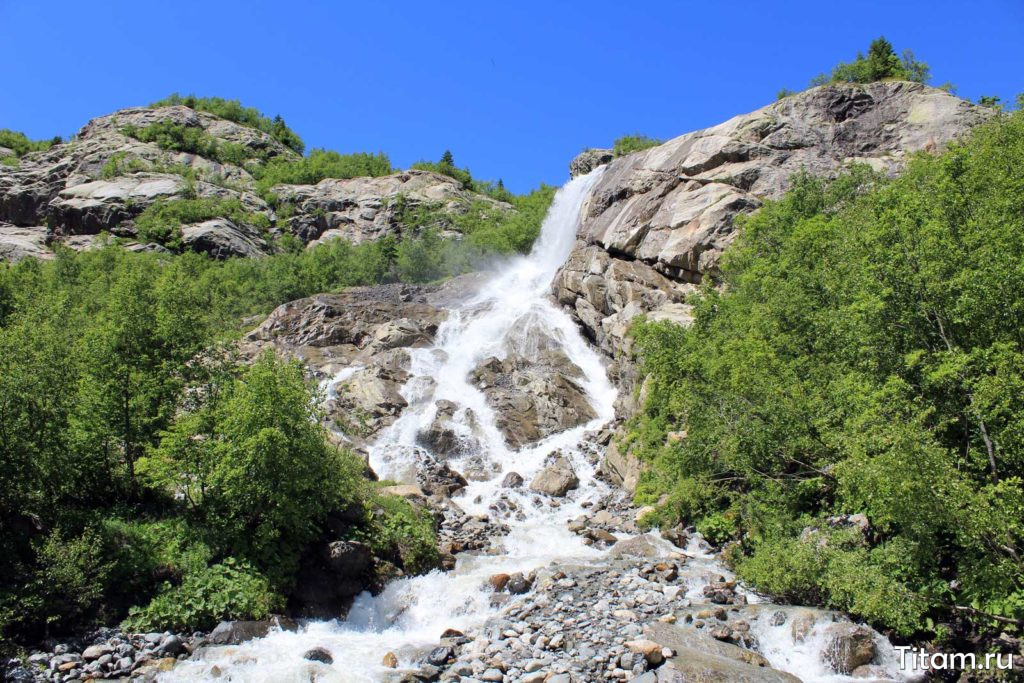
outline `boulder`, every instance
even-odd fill
[[[208,643],[214,645],[237,645],[252,639],[265,637],[271,629],[277,628],[286,631],[296,631],[298,627],[294,621],[281,617],[274,617],[270,619],[255,621],[223,621],[218,624],[206,639]]]
[[[531,482],[530,489],[543,494],[556,497],[562,497],[579,486],[579,480],[569,460],[563,455],[557,454]]]
[[[303,658],[310,661],[320,662],[328,665],[333,664],[333,657],[327,649],[323,647],[315,647],[303,653]]]
[[[859,667],[870,663],[874,660],[876,652],[874,633],[870,628],[845,622],[828,625],[823,633],[826,644],[822,655],[825,661],[838,673],[849,674]]]
[[[614,158],[614,152],[610,149],[589,148],[585,150],[578,155],[570,162],[569,167],[570,177],[575,178],[589,173],[598,167],[610,163]]]
[[[354,597],[373,585],[374,557],[369,547],[357,541],[342,540],[330,541],[321,540],[309,547],[302,557],[294,588],[289,598],[289,613],[302,618],[334,618],[345,615]]]
[[[438,461],[423,453],[423,457],[418,459],[417,481],[425,493],[432,496],[450,497],[468,485],[466,479],[447,464]]]
[[[47,228],[43,226],[20,227],[0,222],[0,261],[16,262],[25,258],[34,258],[44,260],[52,259],[54,255],[47,246]]]
[[[461,450],[462,444],[452,422],[453,416],[457,408],[456,403],[443,399],[436,402],[437,412],[429,427],[418,434],[417,439],[418,443],[428,449],[435,455],[442,457],[448,457],[456,454]]]
[[[510,448],[517,449],[536,442],[550,435],[588,422],[596,417],[582,384],[583,373],[566,355],[555,340],[539,330],[529,335],[538,348],[529,351],[510,347],[505,358],[489,357],[480,362],[472,374],[473,382],[484,394],[489,404],[495,412],[497,425]]]
[[[182,246],[193,251],[207,254],[216,259],[225,259],[231,257],[257,257],[262,256],[269,251],[269,246],[256,229],[243,224],[237,224],[225,218],[215,218],[200,223],[183,226],[181,230],[181,240]]]
[[[688,683],[696,681],[714,681],[744,683],[799,683],[799,679],[787,673],[771,668],[769,661],[757,652],[718,640],[689,626],[681,626],[659,621],[648,625],[643,630],[644,639],[657,644],[675,653],[664,666],[658,669],[658,680],[676,683]]]
[[[522,486],[524,482],[524,480],[522,476],[516,472],[512,471],[506,474],[502,481],[501,486],[504,488],[518,488]]]

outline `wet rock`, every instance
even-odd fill
[[[387,668],[391,668],[393,669],[398,667],[398,659],[395,653],[388,651],[384,656],[381,661],[381,665]]]
[[[524,482],[524,480],[522,476],[516,472],[512,471],[507,473],[503,479],[501,484],[503,488],[520,488]]]
[[[509,574],[501,573],[492,575],[488,580],[494,591],[501,591],[505,589],[511,577]]]
[[[483,393],[496,415],[496,423],[510,448],[516,449],[572,427],[584,424],[594,418],[595,414],[582,384],[583,373],[567,356],[558,342],[541,329],[535,329],[532,334],[536,349],[524,350],[510,348],[504,359],[490,357],[481,362],[473,371],[472,380]]]
[[[624,642],[624,644],[630,651],[642,655],[649,665],[655,666],[659,664],[663,661],[662,646],[654,641],[645,639]]]
[[[837,673],[848,674],[860,666],[871,663],[875,656],[876,650],[873,631],[867,627],[846,623],[838,623],[827,626],[824,632],[826,643],[822,656]]]
[[[289,600],[289,613],[306,618],[332,618],[344,615],[353,598],[373,584],[373,555],[369,546],[357,541],[330,541],[323,539],[309,547],[303,555],[295,585]]]
[[[515,595],[523,594],[529,591],[533,584],[534,580],[532,576],[527,576],[518,572],[511,575],[506,587],[509,593]]]
[[[172,634],[162,639],[155,651],[156,654],[170,657],[174,657],[186,651],[186,644],[179,636]]]
[[[468,483],[464,477],[453,469],[447,464],[425,455],[418,462],[417,480],[423,491],[429,495],[435,495],[447,498],[466,487]]]
[[[114,648],[105,642],[101,644],[93,645],[84,650],[81,655],[84,660],[89,661],[97,660],[105,655],[109,655],[114,652]]]
[[[613,557],[623,557],[628,556],[650,558],[660,557],[662,553],[647,535],[643,535],[619,541],[613,546],[609,552]]]
[[[442,457],[447,457],[458,453],[462,448],[462,444],[454,427],[452,419],[457,407],[455,403],[447,400],[440,400],[436,402],[437,412],[430,426],[417,435],[417,441],[435,455]]]
[[[271,619],[255,621],[223,621],[209,634],[207,641],[214,645],[237,645],[252,639],[264,637],[271,629],[276,628],[287,631],[294,631],[298,628],[296,623],[289,619],[281,617],[275,617]]]
[[[607,149],[590,148],[582,152],[573,159],[569,164],[570,176],[572,178],[587,174],[598,167],[610,163],[614,158],[613,150]]]
[[[322,647],[316,647],[306,651],[303,655],[303,658],[307,660],[319,662],[330,665],[334,662],[333,657],[329,651]]]
[[[441,646],[433,649],[427,654],[426,659],[427,663],[435,666],[439,666],[443,665],[453,658],[454,652],[452,648],[447,646]]]
[[[569,460],[561,454],[556,454],[530,484],[530,489],[537,492],[556,497],[563,497],[571,490],[576,489],[579,485],[579,480]]]

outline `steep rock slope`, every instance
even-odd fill
[[[828,85],[807,90],[718,125],[681,136],[647,150],[610,161],[584,210],[578,243],[553,284],[554,293],[582,325],[587,335],[612,357],[623,358],[629,351],[625,336],[630,319],[641,313],[685,323],[690,319],[683,300],[706,275],[713,277],[720,255],[735,236],[735,218],[756,210],[765,199],[778,199],[788,189],[792,175],[802,170],[829,178],[854,162],[866,163],[880,171],[894,175],[910,153],[939,149],[986,117],[987,111],[938,89],[910,82],[882,82],[865,85]],[[589,170],[594,160],[574,161],[571,170]]]
[[[181,248],[210,253],[214,257],[256,256],[273,251],[273,239],[289,232],[304,242],[337,238],[358,242],[402,232],[404,213],[424,206],[443,215],[461,214],[476,208],[511,210],[511,206],[463,188],[454,178],[418,169],[376,178],[326,179],[315,185],[276,185],[271,191],[279,199],[277,212],[256,191],[256,180],[266,163],[277,160],[298,161],[299,155],[263,131],[179,105],[153,108],[128,108],[90,121],[73,139],[42,152],[26,154],[16,166],[0,165],[0,259],[48,258],[55,242],[77,249],[89,247],[101,231],[124,239],[130,248],[137,235],[135,220],[151,205],[186,198],[237,200],[251,221],[232,221],[230,216],[217,216],[198,224],[181,226]],[[163,126],[166,137],[190,135],[189,144],[161,144],[139,138],[153,138],[151,126]],[[196,150],[189,153],[166,147],[183,147]]]

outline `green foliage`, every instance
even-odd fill
[[[648,502],[669,494],[660,516],[692,522],[718,539],[741,538],[736,562],[740,575],[768,592],[839,607],[908,634],[951,610],[972,610],[979,627],[996,625],[987,616],[1024,619],[1024,570],[1017,559],[1024,550],[1024,269],[1024,113],[996,117],[942,155],[914,157],[903,176],[892,181],[858,165],[832,183],[798,175],[789,194],[742,222],[740,236],[723,257],[720,288],[709,285],[693,299],[695,323],[687,330],[665,322],[638,322],[633,333],[648,383],[645,410],[632,422],[627,446],[649,464],[637,497]],[[866,538],[829,538],[827,552],[800,536],[805,528],[827,529],[829,516],[863,512],[872,525]]]
[[[197,97],[193,95],[182,96],[174,92],[169,96],[150,104],[151,107],[178,106],[185,106],[198,111],[204,111],[228,120],[255,128],[270,135],[283,144],[299,154],[304,152],[304,144],[299,136],[287,126],[279,115],[272,119],[265,116],[255,108],[244,107],[239,100],[229,100],[217,97]]]
[[[474,189],[474,181],[468,168],[459,168],[455,166],[454,159],[450,150],[446,150],[438,162],[420,161],[415,163],[410,167],[413,169],[430,171],[451,177],[460,182],[463,188],[470,190]]]
[[[0,148],[6,148],[12,150],[15,158],[19,158],[31,152],[44,151],[50,149],[53,145],[62,143],[62,139],[58,136],[48,140],[43,140],[35,141],[31,140],[23,133],[7,129],[0,129]]]
[[[343,179],[368,176],[375,177],[391,174],[395,171],[385,153],[379,152],[375,154],[366,153],[340,154],[336,152],[315,148],[308,156],[295,160],[280,158],[273,159],[259,171],[258,191],[265,196],[271,187],[278,184],[315,184],[326,178],[336,178]]]
[[[243,165],[251,159],[264,162],[269,156],[269,150],[254,150],[240,144],[220,140],[208,134],[201,127],[175,123],[168,121],[159,121],[141,128],[129,125],[120,129],[123,134],[141,141],[154,143],[164,150],[193,154],[226,164]]]
[[[225,218],[237,224],[249,225],[265,232],[271,227],[270,220],[263,214],[246,211],[238,199],[212,198],[178,199],[155,202],[134,220],[139,239],[144,242],[154,242],[176,248],[180,246],[181,234],[180,230],[183,225],[200,222],[216,218]]]
[[[821,74],[811,81],[811,86],[822,85],[828,83],[869,83],[885,80],[904,80],[927,84],[930,77],[930,70],[927,64],[916,59],[910,50],[905,50],[901,58],[896,54],[891,43],[882,36],[872,41],[867,54],[859,53],[853,62],[839,64],[828,74]]]
[[[664,141],[636,133],[638,134],[627,135],[617,138],[613,144],[613,152],[616,157],[623,156],[660,145]]]
[[[359,535],[360,539],[369,544],[379,556],[388,558],[412,573],[423,573],[436,567],[438,563],[438,552],[433,518],[426,510],[417,509],[408,501],[398,496],[370,494],[369,503],[372,511],[370,525]]]
[[[210,630],[223,620],[260,620],[283,608],[284,600],[280,595],[272,591],[268,580],[246,563],[240,563],[229,557],[219,563],[187,575],[179,586],[165,585],[163,590],[144,607],[133,608],[121,627],[130,632]]]
[[[169,487],[188,480],[188,499],[219,547],[232,555],[247,558],[281,586],[292,576],[299,553],[316,534],[319,522],[331,511],[354,503],[362,467],[354,458],[327,445],[318,409],[310,398],[299,364],[281,361],[271,352],[266,352],[227,391],[192,413],[191,419],[179,420],[152,456],[161,466],[145,465],[156,474],[153,484]]]

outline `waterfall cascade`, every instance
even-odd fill
[[[380,680],[394,671],[381,664],[384,653],[396,653],[399,668],[414,668],[447,628],[470,632],[496,614],[488,578],[497,573],[527,572],[547,565],[600,564],[607,554],[568,530],[568,522],[586,513],[590,505],[610,492],[596,477],[593,459],[587,457],[585,435],[613,420],[616,391],[608,380],[601,358],[585,341],[568,315],[550,300],[550,282],[573,248],[582,210],[602,169],[569,182],[557,193],[532,252],[499,267],[473,297],[450,310],[431,347],[410,349],[410,376],[401,392],[408,405],[400,417],[381,433],[370,449],[370,464],[382,478],[412,482],[423,447],[416,437],[434,421],[438,401],[449,401],[457,406],[451,419],[460,438],[475,447],[448,462],[460,472],[472,457],[490,476],[473,480],[454,500],[467,514],[488,515],[490,503],[501,495],[513,500],[521,514],[506,518],[511,533],[495,540],[495,554],[460,554],[455,570],[396,580],[377,596],[364,593],[356,599],[346,620],[313,622],[296,632],[278,631],[239,646],[210,648],[200,658],[184,661],[160,678],[169,681],[322,681],[357,682]],[[596,416],[589,422],[549,436],[520,450],[509,449],[485,395],[471,381],[472,371],[482,359],[514,353],[528,359],[554,344],[581,372],[580,383]],[[795,642],[789,626],[772,627],[758,621],[754,627],[762,652],[774,667],[809,680],[854,680],[832,674],[821,660],[821,633],[830,618],[822,616],[807,641]],[[537,504],[535,494],[525,488],[501,488],[503,475],[514,470],[528,482],[544,467],[546,457],[557,449],[570,460],[581,485],[556,505]],[[678,579],[684,598],[698,602],[709,576],[731,577],[697,536],[686,550],[688,566]],[[891,677],[899,679],[891,645],[878,635],[882,664]],[[304,660],[302,654],[313,647],[327,648],[335,660],[331,665]],[[358,368],[343,368],[326,387],[328,395]],[[653,535],[650,542],[664,546],[666,553],[679,550]],[[750,603],[758,602],[757,596],[744,592]]]

